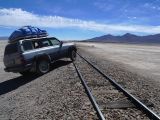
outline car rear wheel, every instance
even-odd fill
[[[50,64],[48,60],[40,60],[37,65],[37,73],[40,74],[44,74],[48,72],[49,72],[50,68]]]
[[[77,60],[76,59],[76,51],[74,50],[73,49],[70,53],[70,59],[73,61]]]

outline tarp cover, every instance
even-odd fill
[[[10,36],[9,38],[9,42],[13,42],[19,40],[29,38],[35,38],[44,37],[48,36],[48,34],[46,30],[42,30],[36,27],[30,26],[24,26],[20,28],[19,29],[14,31]]]

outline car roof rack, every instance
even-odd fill
[[[14,43],[18,41],[25,40],[29,40],[27,41],[31,40],[35,40],[47,38],[54,38],[56,37],[47,36],[45,37],[39,37],[29,38],[25,38],[17,40],[10,42],[12,41],[8,41],[8,43]]]

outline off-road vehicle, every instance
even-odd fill
[[[51,64],[59,59],[67,57],[72,59],[70,60],[74,61],[76,58],[76,46],[72,43],[64,43],[61,41],[60,41],[54,37],[47,37],[43,38],[36,38],[19,40],[11,43],[8,43],[5,48],[4,57],[3,61],[6,68],[4,70],[7,72],[18,72],[23,75],[27,75],[32,72],[40,74],[44,74],[48,72],[50,70],[50,66]]]

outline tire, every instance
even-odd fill
[[[19,72],[22,76],[26,76],[31,75],[31,72],[29,71],[22,71],[24,72]]]
[[[76,51],[75,50],[71,50],[70,55],[70,59],[73,61],[77,60],[76,59]]]
[[[49,72],[50,68],[50,64],[48,60],[40,60],[37,64],[37,73],[41,75],[45,74],[45,73]]]

